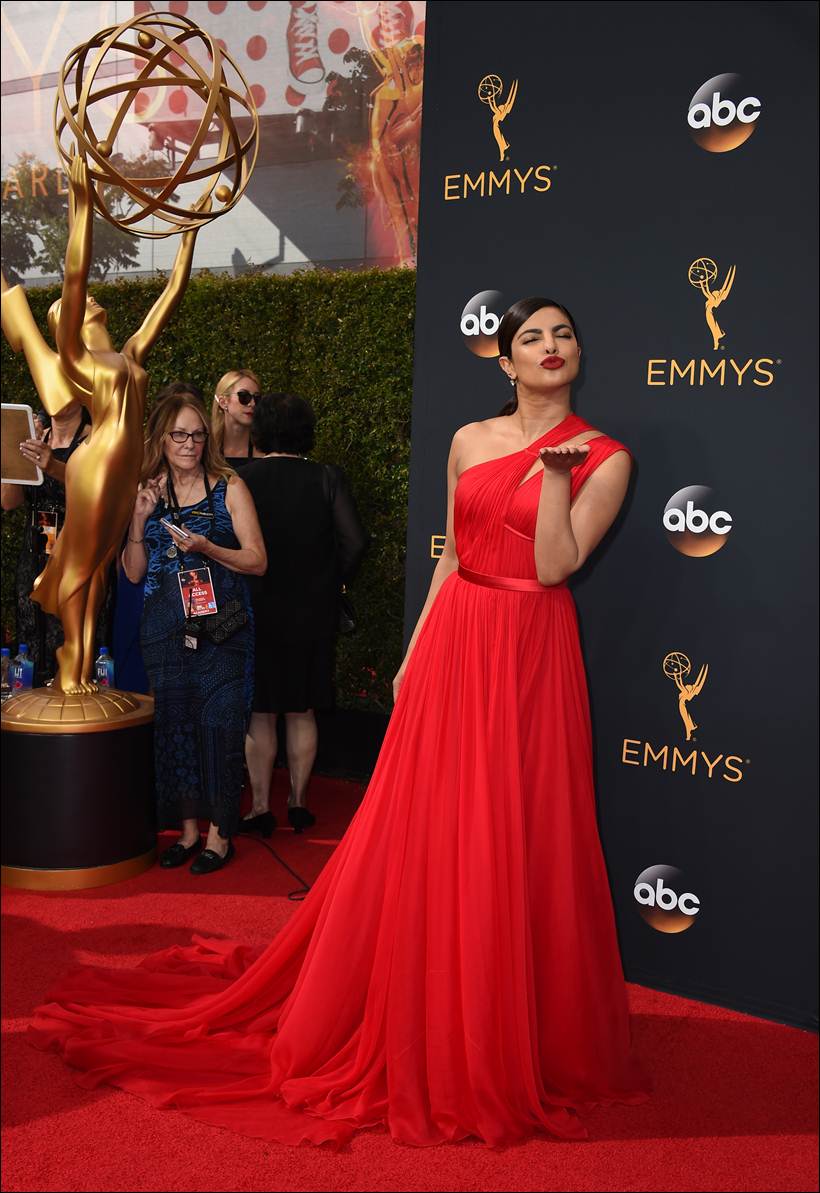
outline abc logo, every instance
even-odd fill
[[[700,901],[696,895],[686,890],[684,876],[679,869],[663,865],[657,865],[644,870],[637,878],[634,889],[634,897],[639,906],[641,916],[652,928],[665,933],[679,933],[691,927],[700,909]]]
[[[501,318],[507,306],[501,293],[496,291],[484,291],[471,298],[464,308],[461,316],[460,329],[466,346],[476,355],[487,358],[499,356],[497,333]]]
[[[663,525],[670,543],[682,554],[694,557],[704,557],[714,554],[724,546],[733,526],[732,516],[725,510],[717,509],[712,489],[704,486],[691,486],[677,491],[666,505],[663,516]]]
[[[720,153],[732,150],[744,143],[753,133],[761,108],[761,100],[749,94],[740,76],[733,74],[723,74],[712,78],[702,85],[691,99],[688,114],[688,122],[693,138],[699,146],[710,152]]]

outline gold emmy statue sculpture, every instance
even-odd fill
[[[53,552],[34,585],[32,599],[63,622],[64,644],[57,652],[58,670],[51,687],[16,696],[3,711],[4,721],[65,723],[102,721],[132,715],[140,706],[139,698],[119,691],[99,691],[93,677],[96,620],[104,598],[107,570],[122,544],[132,512],[143,456],[143,422],[148,383],[144,360],[181,301],[189,278],[197,231],[204,224],[233,207],[247,187],[258,149],[258,116],[247,83],[221,45],[183,16],[149,11],[101,32],[69,54],[59,78],[55,119],[56,143],[69,175],[69,230],[62,295],[47,314],[56,349],[52,351],[37,327],[22,288],[2,282],[2,329],[13,351],[23,351],[43,407],[53,416],[79,401],[91,415],[91,433],[70,457],[66,470],[66,518]],[[94,211],[133,234],[155,238],[181,233],[181,241],[166,287],[141,324],[118,351],[110,341],[105,312],[88,292]],[[138,94],[171,87],[191,90],[201,110],[198,129],[172,175],[160,178],[128,178],[114,165],[116,137]],[[133,205],[127,216],[115,220],[105,205],[105,187],[125,190]],[[175,193],[182,185],[203,181],[205,187],[189,207],[182,206]],[[119,80],[110,70],[112,58],[134,73]],[[217,142],[215,155],[200,159],[200,148],[206,139]],[[235,72],[239,85],[228,83],[227,66]],[[232,178],[232,185],[217,185],[221,174]]]
[[[419,36],[409,33],[394,44],[377,45],[366,18],[369,14],[367,5],[359,3],[357,7],[363,39],[383,80],[373,91],[370,125],[371,174],[375,190],[383,202],[387,220],[394,235],[399,263],[403,265],[415,265],[417,250],[420,157],[419,152],[423,78],[423,42]]]

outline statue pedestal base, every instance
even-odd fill
[[[3,786],[1,855],[3,884],[37,890],[84,889],[134,877],[154,863],[156,850],[152,725],[153,701],[148,697],[112,690],[81,696],[65,696],[47,687],[12,697],[2,708]]]

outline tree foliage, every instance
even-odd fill
[[[3,181],[0,223],[2,230],[2,260],[5,273],[11,283],[19,281],[30,271],[36,269],[47,275],[62,276],[68,232],[68,188],[66,175],[61,168],[51,169],[30,153],[21,153]],[[116,226],[95,212],[91,279],[102,282],[111,271],[133,269],[139,261],[138,238]],[[129,159],[116,156],[111,160],[125,175],[162,176],[166,171],[165,163],[153,155]],[[122,189],[110,187],[106,189],[105,200],[108,208],[117,219],[132,211],[132,202]]]

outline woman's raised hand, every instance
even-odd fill
[[[579,445],[563,445],[551,448],[543,448],[538,452],[545,469],[552,472],[567,472],[582,463],[588,454],[590,449],[586,443]]]
[[[156,508],[160,494],[159,479],[152,478],[139,488],[135,502],[133,518],[144,522]]]

